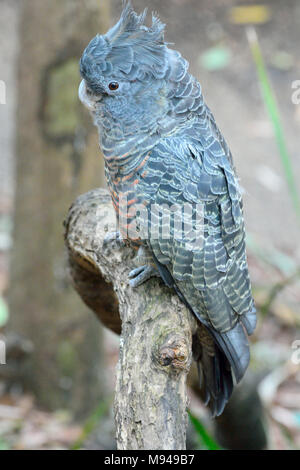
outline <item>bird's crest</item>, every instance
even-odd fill
[[[90,43],[85,50],[80,63],[80,68],[82,76],[88,81],[93,83],[96,79],[96,75],[100,76],[111,75],[118,77],[124,75],[131,79],[142,78],[147,74],[151,74],[157,78],[163,77],[166,71],[167,65],[166,53],[167,47],[164,41],[164,32],[165,26],[153,13],[151,26],[147,27],[144,23],[147,15],[147,9],[140,16],[134,11],[130,1],[125,1],[123,4],[123,10],[119,21],[104,35],[97,35]]]

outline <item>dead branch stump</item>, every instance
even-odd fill
[[[115,416],[118,448],[122,450],[184,450],[186,445],[187,406],[186,379],[192,360],[192,334],[195,330],[195,321],[173,293],[158,280],[152,279],[136,289],[129,287],[128,274],[135,266],[136,251],[128,247],[120,247],[115,243],[103,246],[104,237],[108,231],[116,231],[115,216],[108,191],[97,189],[81,196],[76,200],[70,210],[65,223],[65,238],[68,251],[71,276],[76,290],[87,305],[93,310],[104,325],[117,333],[121,332],[119,361],[117,368],[117,381],[115,399]]]

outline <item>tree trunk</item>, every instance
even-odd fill
[[[84,112],[77,96],[79,81],[78,62],[84,48],[96,33],[106,31],[109,26],[109,0],[23,0],[20,37],[21,43],[19,74],[17,187],[15,221],[15,242],[12,260],[12,285],[10,293],[10,303],[12,315],[11,329],[31,340],[35,349],[28,362],[28,368],[22,370],[23,385],[35,394],[39,403],[50,409],[66,407],[76,412],[89,412],[99,400],[104,383],[99,381],[102,357],[98,324],[82,305],[66,280],[66,262],[64,252],[62,223],[66,212],[76,194],[103,183],[103,163],[98,146],[98,137],[88,114]]]
[[[66,223],[66,240],[74,285],[86,304],[92,308],[103,323],[115,331],[120,331],[120,317],[122,322],[115,402],[115,416],[118,448],[122,450],[152,449],[183,450],[186,445],[187,406],[186,379],[192,360],[192,334],[195,329],[195,321],[171,290],[163,286],[161,281],[153,279],[134,290],[128,285],[128,272],[135,267],[135,251],[128,247],[121,247],[115,242],[103,245],[106,232],[115,230],[115,215],[108,192],[101,190],[95,190],[78,198],[70,210]],[[101,297],[108,307],[107,299],[114,298],[107,312],[101,305]],[[119,303],[119,314],[117,308],[116,297]]]

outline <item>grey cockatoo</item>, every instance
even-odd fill
[[[241,194],[230,151],[215,122],[214,117],[204,101],[200,84],[189,72],[188,63],[178,52],[168,47],[164,40],[164,25],[153,15],[151,27],[144,26],[146,13],[137,16],[129,2],[126,2],[119,22],[103,36],[97,35],[86,48],[80,62],[81,82],[79,92],[80,99],[88,107],[99,130],[100,144],[104,155],[106,176],[113,203],[119,218],[121,237],[144,249],[147,263],[130,273],[130,285],[136,287],[154,275],[159,275],[166,284],[174,290],[198,320],[199,328],[193,339],[193,353],[198,365],[205,401],[210,407],[214,416],[221,414],[232,392],[234,376],[239,383],[249,364],[248,336],[253,332],[256,322],[255,309],[251,291],[245,248],[245,235]],[[171,207],[168,217],[161,208]],[[178,224],[178,214],[183,217]]]

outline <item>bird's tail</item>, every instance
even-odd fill
[[[209,406],[213,417],[219,416],[222,412],[232,393],[233,389],[233,381],[230,363],[225,355],[220,349],[204,325],[199,324],[198,330],[193,339],[193,354],[197,364],[199,376],[201,392],[204,403]]]
[[[197,332],[193,338],[193,354],[198,366],[200,380],[200,384],[205,404],[209,406],[214,417],[221,414],[233,391],[233,382],[232,371],[234,375],[237,383],[242,379],[248,366],[250,357],[249,349],[248,334],[251,335],[255,327],[256,321],[255,309],[242,317],[242,320],[236,324],[234,328],[225,333],[219,333],[199,323]]]
[[[237,383],[242,379],[248,367],[250,359],[250,354],[248,336],[252,334],[256,323],[256,319],[255,310],[242,317],[241,321],[236,324],[232,329],[225,333],[219,333],[215,330],[209,330],[215,340],[218,347],[229,361]]]

